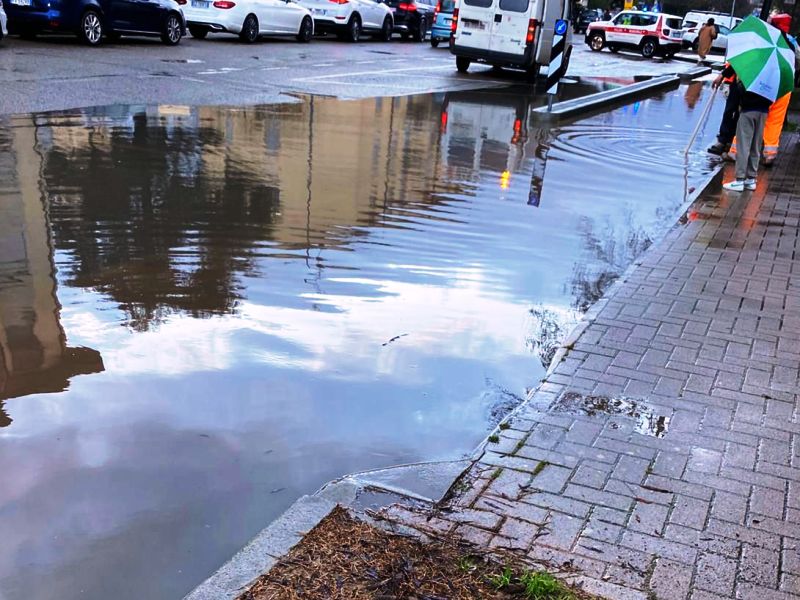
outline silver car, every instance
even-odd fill
[[[0,0],[0,41],[7,35],[7,17],[5,12],[3,8],[3,4],[2,0]]]

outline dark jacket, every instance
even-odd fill
[[[741,97],[740,108],[741,112],[757,112],[768,113],[773,101],[750,91],[743,90]],[[735,71],[729,64],[722,72],[723,77],[727,78],[735,75]],[[737,77],[737,81],[731,85],[743,86]]]

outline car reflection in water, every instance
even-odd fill
[[[0,121],[0,210],[6,210],[0,231],[1,256],[23,256],[2,273],[3,326],[16,332],[23,313],[29,347],[37,344],[63,363],[59,388],[5,400],[6,424],[0,431],[4,467],[0,476],[0,585],[6,600],[84,598],[178,598],[202,580],[300,495],[343,473],[413,461],[459,458],[483,437],[496,408],[515,402],[536,382],[568,326],[659,232],[672,225],[685,179],[682,149],[689,132],[665,129],[664,122],[692,126],[681,90],[550,131],[535,128],[528,103],[513,90],[345,101],[323,98],[257,108],[115,107]],[[69,347],[97,349],[101,360],[71,362]],[[13,286],[19,278],[33,300],[21,301]],[[691,165],[693,181],[708,172],[707,164]],[[22,236],[27,249],[7,253]]]

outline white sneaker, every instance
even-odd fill
[[[757,180],[754,178],[749,178],[744,181],[744,189],[747,190],[755,190],[757,186]]]
[[[726,190],[736,192],[742,192],[745,188],[745,180],[735,180],[724,184],[723,187]]]

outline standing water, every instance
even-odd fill
[[[529,98],[516,91],[469,92],[346,102],[321,98],[261,108],[118,107],[0,120],[0,536],[0,596],[4,599],[172,599],[188,592],[299,496],[344,473],[416,461],[460,458],[473,449],[497,417],[540,380],[558,342],[578,317],[673,220],[686,194],[711,169],[705,162],[684,166],[682,150],[707,91],[697,84],[550,131],[535,129]]]

